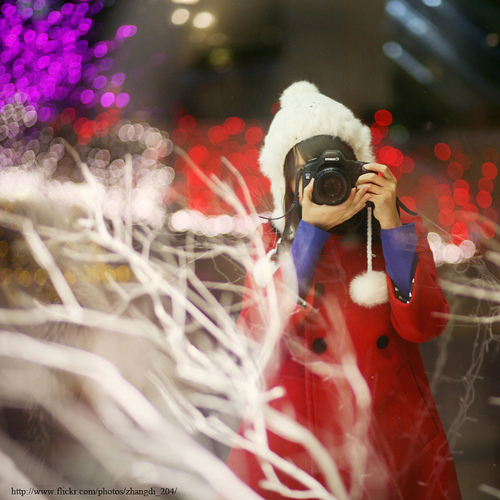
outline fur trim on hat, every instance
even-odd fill
[[[298,81],[289,86],[283,93],[280,99],[281,108],[276,114],[271,124],[260,155],[260,168],[264,175],[268,177],[271,182],[271,191],[274,203],[273,217],[281,217],[285,212],[284,201],[286,189],[284,173],[284,162],[287,154],[295,145],[304,140],[319,135],[329,135],[340,138],[352,148],[357,159],[361,161],[374,162],[374,157],[371,144],[371,136],[370,129],[359,121],[348,108],[336,101],[320,93],[315,85],[307,81]],[[282,234],[286,219],[282,218],[271,222]]]

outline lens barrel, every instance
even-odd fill
[[[342,170],[335,167],[331,167],[320,171],[316,177],[313,192],[313,200],[316,204],[337,205],[342,203],[348,198],[350,191],[350,179],[348,179]]]

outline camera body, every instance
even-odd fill
[[[360,175],[370,172],[363,167],[368,163],[354,160],[347,160],[340,151],[334,150],[327,150],[321,154],[318,158],[314,158],[308,161],[305,166],[302,173],[303,185],[303,190],[310,183],[311,179],[315,179],[312,196],[312,199],[315,204],[334,205],[338,205],[344,202],[348,198],[351,191]]]

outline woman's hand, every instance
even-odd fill
[[[359,190],[366,188],[370,196],[370,200],[374,205],[373,215],[379,222],[382,229],[390,229],[395,227],[402,226],[396,204],[396,194],[397,180],[386,165],[372,163],[364,166],[365,169],[374,172],[364,174],[359,177],[356,186]]]
[[[365,207],[366,203],[372,197],[368,192],[371,186],[366,184],[357,188],[353,188],[347,200],[338,205],[317,205],[312,200],[312,194],[314,182],[314,177],[304,190],[302,196],[302,189],[299,189],[300,197],[300,201],[302,208],[302,219],[310,224],[327,231],[351,218],[358,212]]]

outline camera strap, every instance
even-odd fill
[[[397,207],[401,209],[411,216],[418,216],[418,213],[410,210],[397,196],[396,201]]]

